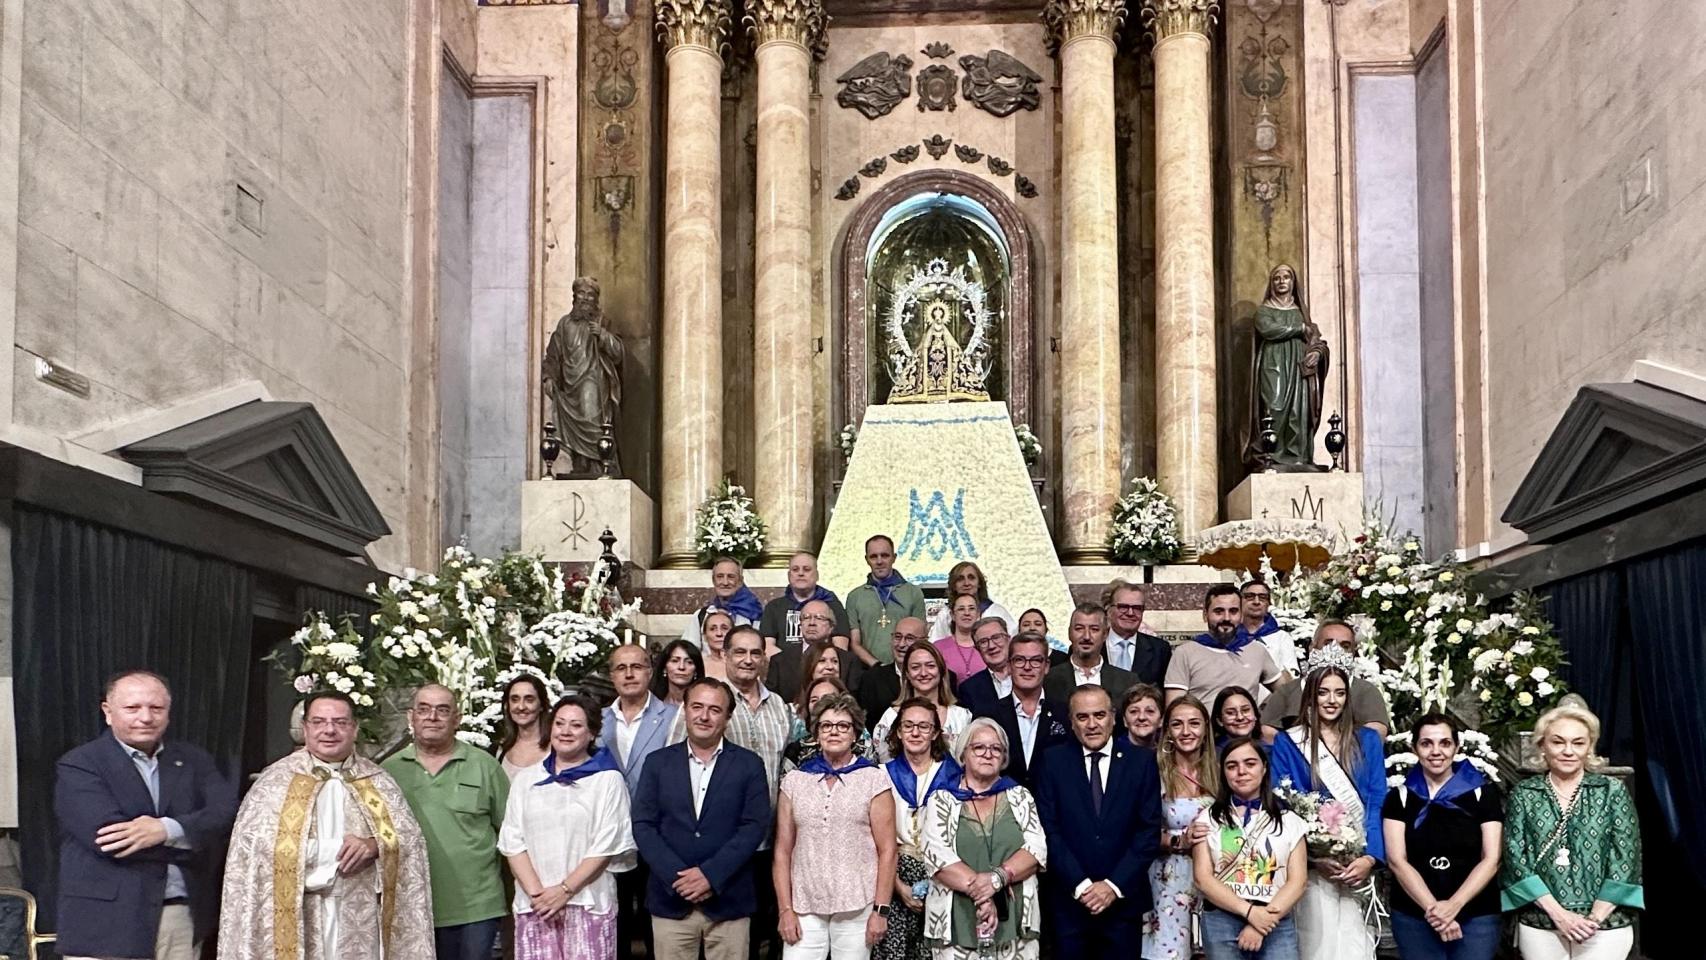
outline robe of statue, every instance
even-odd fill
[[[570,455],[571,473],[600,463],[598,443],[605,420],[614,420],[620,399],[620,373],[623,355],[622,339],[599,322],[597,304],[578,293],[575,308],[560,319],[548,342],[543,364],[546,393],[563,452]]]
[[[303,748],[268,766],[245,797],[235,823],[225,871],[218,955],[223,960],[413,960],[434,955],[433,922],[427,856],[423,835],[395,781],[377,765],[356,754],[341,766],[343,834],[379,839],[380,857],[359,872],[334,878],[330,895],[304,894],[315,870],[316,826],[338,813],[315,804],[333,776]],[[327,910],[335,910],[336,947],[322,942]],[[343,837],[327,838],[335,850]]]
[[[1275,466],[1313,468],[1314,436],[1320,423],[1325,380],[1329,363],[1328,346],[1304,310],[1301,294],[1294,292],[1287,303],[1276,298],[1270,281],[1268,293],[1254,318],[1255,342],[1253,369],[1253,418],[1249,460],[1256,460],[1260,445],[1261,418],[1272,417],[1276,442],[1271,458]]]

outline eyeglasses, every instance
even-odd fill
[[[820,614],[813,614],[809,615],[802,615],[798,618],[803,622],[832,622],[833,618],[829,616]]]
[[[1014,667],[1023,667],[1027,668],[1036,667],[1042,667],[1047,665],[1049,661],[1048,656],[1014,656],[1009,658],[1009,664]]]
[[[931,721],[903,721],[900,725],[901,732],[917,732],[930,733],[935,731],[936,727],[935,723]]]
[[[855,726],[849,721],[820,721],[817,726],[817,729],[820,734],[827,733],[851,733]]]
[[[418,705],[413,708],[414,715],[422,719],[435,718],[447,718],[453,715],[455,711],[455,707],[451,705]]]
[[[998,744],[973,744],[968,747],[968,752],[974,755],[982,757],[999,757],[1005,754],[1005,749]]]
[[[1144,604],[1119,603],[1114,605],[1117,612],[1124,613],[1140,613],[1144,612],[1146,608]]]
[[[328,728],[340,730],[347,730],[354,727],[354,721],[349,718],[334,718],[316,717],[305,720],[305,726],[310,729],[318,730]]]
[[[923,641],[925,637],[919,634],[900,632],[896,631],[891,634],[892,640],[897,641],[902,641],[910,643],[915,643]]]
[[[984,636],[980,638],[974,638],[974,645],[979,646],[985,646],[992,645],[998,642],[1006,641],[1010,639],[1009,635],[1004,632],[1000,632],[995,634]]]
[[[1261,600],[1266,601],[1271,599],[1271,594],[1264,592],[1246,592],[1241,595],[1244,600]]]

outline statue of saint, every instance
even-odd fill
[[[1254,469],[1277,469],[1283,471],[1305,471],[1322,469],[1313,460],[1313,437],[1321,422],[1324,389],[1329,368],[1329,348],[1316,325],[1309,319],[1294,267],[1282,263],[1272,269],[1265,295],[1254,317],[1254,340],[1251,439],[1244,459]],[[1262,451],[1262,419],[1270,416],[1276,440],[1272,453]]]
[[[624,349],[621,338],[607,327],[599,302],[600,290],[596,280],[583,277],[573,281],[573,304],[570,313],[562,317],[550,337],[543,362],[544,395],[564,451],[569,460],[569,476],[598,476],[601,460],[598,445],[604,422],[615,423],[621,398],[621,373]]]

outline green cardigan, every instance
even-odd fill
[[[1569,866],[1556,865],[1557,845],[1543,849],[1562,813],[1544,775],[1531,777],[1511,790],[1505,829],[1505,849],[1500,875],[1503,910],[1517,911],[1519,923],[1541,929],[1554,929],[1554,923],[1534,902],[1549,893],[1566,909],[1586,916],[1597,899],[1625,908],[1644,909],[1640,864],[1640,835],[1631,796],[1620,782],[1602,774],[1584,773],[1573,815],[1561,843],[1569,848]],[[1622,928],[1633,922],[1627,909],[1617,909],[1606,919],[1603,928]]]

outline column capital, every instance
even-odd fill
[[[668,50],[685,45],[700,46],[717,52],[720,57],[728,41],[732,27],[730,0],[657,0],[655,28],[659,39]]]
[[[1127,0],[1047,0],[1041,15],[1048,33],[1048,41],[1052,51],[1057,51],[1072,40],[1088,36],[1098,36],[1112,41],[1125,20],[1127,13]]]
[[[814,52],[824,37],[829,19],[824,10],[821,0],[749,0],[747,12],[743,18],[743,24],[756,46],[775,41],[795,43]]]
[[[1141,17],[1146,31],[1158,42],[1174,35],[1193,33],[1208,36],[1221,11],[1217,0],[1142,0]]]

